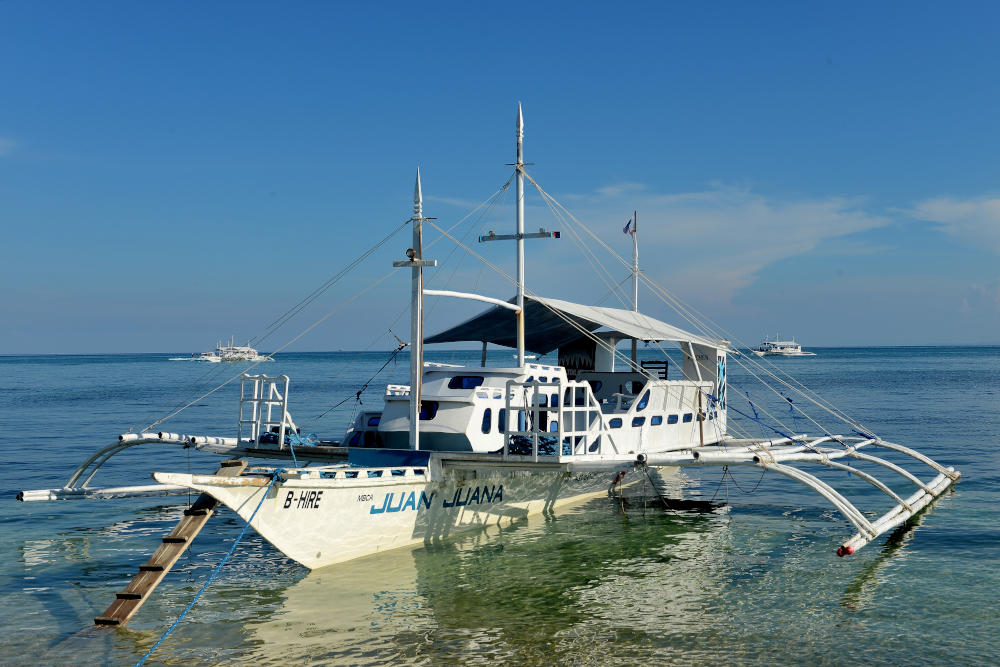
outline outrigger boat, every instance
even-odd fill
[[[780,341],[780,335],[776,335],[775,341],[770,341],[768,337],[757,347],[752,350],[758,356],[772,355],[791,356],[817,356],[812,352],[803,351],[800,344],[795,341],[794,338],[790,341]]]
[[[228,345],[223,346],[221,341],[214,350],[192,355],[188,357],[175,357],[169,360],[174,361],[196,361],[214,363],[228,362],[232,363],[243,362],[255,363],[266,361],[273,361],[272,357],[260,354],[257,350],[249,346],[236,346],[232,337]]]
[[[731,357],[800,396],[802,401],[846,425],[853,435],[836,435],[814,422],[820,433],[810,436],[782,426],[779,420],[738,411],[727,400],[727,367],[731,342],[697,320],[680,304],[677,310],[700,330],[693,334],[639,312],[638,288],[641,281],[671,304],[681,303],[638,270],[638,235],[633,227],[632,298],[625,308],[588,306],[529,293],[524,282],[524,241],[561,238],[560,231],[524,232],[524,180],[532,182],[573,234],[584,227],[538,186],[523,167],[523,120],[519,106],[516,129],[516,233],[480,235],[480,243],[513,241],[516,248],[516,276],[500,275],[517,288],[509,302],[478,294],[427,289],[423,271],[437,262],[424,257],[423,230],[429,225],[490,266],[480,255],[424,216],[418,169],[407,259],[392,264],[411,272],[410,383],[386,385],[383,411],[361,411],[341,441],[321,441],[301,434],[288,408],[290,378],[242,373],[236,437],[190,436],[162,431],[130,433],[92,455],[74,473],[65,488],[21,492],[20,500],[39,500],[160,495],[198,490],[203,494],[98,624],[125,624],[220,503],[232,509],[280,551],[309,568],[319,568],[393,548],[441,539],[455,533],[508,522],[608,492],[644,475],[662,485],[683,466],[746,466],[781,475],[809,487],[830,502],[857,530],[836,552],[843,557],[913,517],[958,480],[961,474],[903,446],[885,441],[812,392],[800,388],[750,356]],[[179,445],[230,457],[216,474],[152,473],[159,485],[92,489],[88,485],[100,467],[116,453],[143,444]],[[874,519],[801,464],[849,472],[885,493],[895,505]],[[424,298],[451,297],[487,303],[491,308],[424,339]],[[480,367],[423,362],[423,344],[476,341],[484,346]],[[850,460],[888,469],[913,486],[902,496],[868,472],[844,464]],[[936,476],[926,482],[889,460],[867,453],[876,448],[905,456],[931,468]],[[679,350],[681,362],[674,368],[668,360],[638,362],[638,342],[659,347],[665,342]],[[516,348],[517,364],[511,368],[486,366],[486,348],[490,344]],[[732,411],[773,431],[773,437],[754,437],[728,414]],[[291,466],[249,465],[246,458],[291,461]],[[530,362],[527,352],[544,355],[558,353],[556,363]],[[630,357],[616,348],[623,340],[631,340]]]

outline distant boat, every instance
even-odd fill
[[[792,341],[781,341],[780,336],[776,334],[776,341],[770,341],[767,337],[761,345],[753,349],[753,353],[759,356],[771,355],[794,356],[816,356],[816,354],[811,352],[806,352],[801,349],[801,345],[796,342],[793,337]]]
[[[220,342],[215,350],[194,354],[189,357],[179,357],[171,358],[172,361],[196,361],[213,363],[230,362],[245,362],[256,363],[274,360],[271,356],[259,354],[257,350],[248,346],[235,346],[232,337],[230,343],[224,347]]]

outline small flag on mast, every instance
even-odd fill
[[[633,220],[631,216],[630,218],[623,230],[623,234],[629,234],[634,232],[635,231],[631,228]]]

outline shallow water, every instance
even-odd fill
[[[774,361],[886,439],[911,446],[964,473],[961,482],[907,529],[881,538],[847,559],[833,555],[851,527],[818,496],[786,479],[746,469],[725,485],[719,468],[684,469],[680,479],[684,498],[730,502],[713,512],[680,511],[659,506],[650,487],[630,486],[628,504],[602,497],[555,513],[422,547],[398,550],[312,572],[290,561],[251,532],[196,606],[146,664],[156,664],[640,664],[998,664],[1000,641],[996,636],[1000,525],[993,510],[1000,499],[1000,348],[904,348],[896,349],[820,349],[817,357]],[[84,456],[106,444],[205,372],[203,394],[239,370],[166,360],[170,355],[115,356],[0,357],[0,441],[6,461],[0,480],[0,591],[0,663],[133,665],[177,617],[232,544],[242,523],[226,509],[213,518],[126,630],[83,634],[180,517],[186,498],[17,503],[18,489],[60,487]],[[308,427],[323,437],[339,437],[354,406],[353,393],[385,363],[388,354],[367,354],[327,384],[354,353],[284,355],[259,369],[292,377],[292,413],[302,425],[345,397],[352,399]],[[123,453],[102,470],[94,484],[145,483],[152,470],[214,471],[217,456],[147,449]],[[234,428],[238,386],[230,384],[163,424],[173,432],[230,435]],[[816,432],[780,396],[763,394],[732,361],[730,406],[750,413],[738,390],[749,389],[757,407],[804,431]],[[832,473],[824,477],[865,508],[886,510],[890,504],[856,478]],[[385,371],[362,396],[363,409],[377,408]],[[403,381],[409,362],[402,356],[394,377]],[[903,492],[909,489],[886,473],[879,477]],[[434,353],[428,359],[450,361],[451,353]],[[907,466],[925,478],[933,476],[916,464]],[[833,432],[836,421],[816,419]]]

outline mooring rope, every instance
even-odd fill
[[[238,536],[227,554],[211,574],[206,582],[186,608],[148,652],[136,663],[134,667],[140,667],[152,654],[177,626],[198,600],[231,556],[240,542],[277,479],[278,475],[274,474],[260,501]]]

